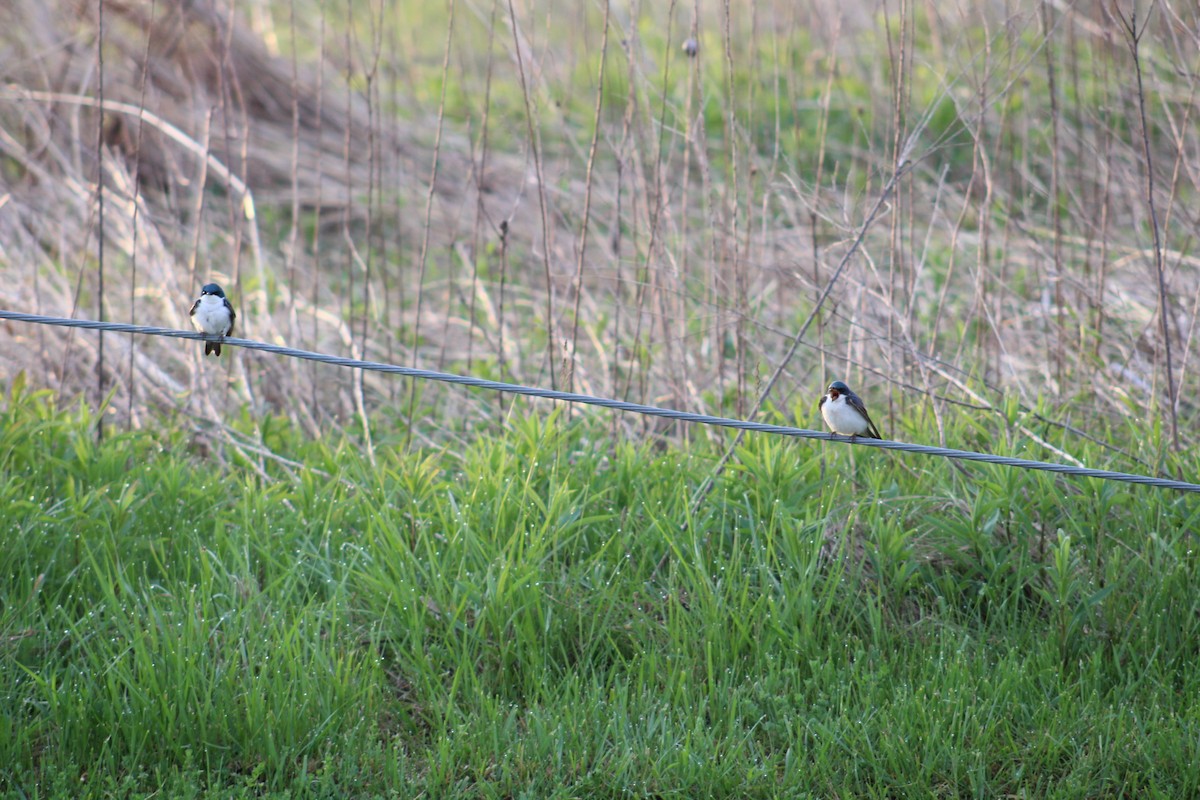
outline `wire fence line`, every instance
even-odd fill
[[[1144,475],[1097,469],[904,442],[847,437],[814,430],[695,413],[578,393],[547,389],[398,365],[341,357],[245,339],[225,337],[221,344],[339,366],[465,386],[493,391],[602,407],[614,410],[686,422],[789,437],[830,441],[847,444],[1032,470],[1044,471],[1075,477],[1087,477],[1200,494],[1200,484]],[[0,319],[55,326],[206,341],[216,339],[203,333],[168,328],[38,315],[0,309]]]

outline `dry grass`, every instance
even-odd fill
[[[18,0],[0,9],[0,175],[0,306],[39,313],[105,317],[184,327],[189,300],[208,278],[224,282],[238,305],[241,334],[311,349],[476,373],[708,411],[750,413],[849,249],[863,235],[767,400],[813,424],[810,400],[835,376],[862,387],[896,437],[933,441],[958,403],[1002,409],[1011,398],[1064,422],[1144,415],[1143,402],[1154,397],[1154,418],[1170,420],[1165,343],[1171,342],[1182,442],[1190,443],[1200,262],[1194,254],[1200,143],[1194,108],[1200,66],[1197,9],[1157,4],[1138,46],[1141,93],[1126,30],[1112,12],[1047,3],[1005,18],[1001,6],[822,3],[747,2],[701,9],[661,4],[608,13],[603,2],[569,14],[558,4],[351,5],[354,14],[299,0],[249,15],[207,2],[105,3],[101,118],[96,4]],[[225,419],[239,403],[288,415],[314,431],[386,408],[432,415],[437,428],[504,412],[497,400],[422,386],[419,406],[395,383],[242,354],[213,365],[181,343],[106,337],[102,375],[97,337],[8,326],[0,356],[6,374],[24,368],[65,393],[116,390],[111,413],[135,426],[151,408]],[[905,161],[885,211],[863,232],[863,220]],[[1152,231],[1161,231],[1161,289]],[[691,36],[699,45],[693,59],[680,46]]]

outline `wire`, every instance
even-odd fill
[[[251,340],[226,337],[221,344],[339,366],[435,381],[501,392],[589,405],[680,421],[797,438],[822,440],[1032,470],[1044,471],[1075,477],[1087,477],[1200,494],[1200,484],[1122,472],[1103,470],[896,441],[845,437],[820,431],[694,413],[572,392],[546,389],[422,369],[334,356]],[[207,341],[214,338],[201,333],[168,328],[53,317],[0,310],[0,319],[57,326]]]

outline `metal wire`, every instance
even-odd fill
[[[1045,471],[1075,477],[1087,477],[1200,494],[1200,484],[1128,473],[1096,469],[896,441],[845,437],[824,432],[694,413],[583,394],[539,388],[435,371],[335,356],[250,340],[228,337],[221,344],[339,366],[398,375],[424,380],[430,380],[501,392],[589,405],[687,422],[797,438],[813,439],[1025,469]],[[197,332],[157,327],[54,317],[0,310],[0,319],[57,326],[207,341],[216,339]]]

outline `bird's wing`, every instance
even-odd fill
[[[856,395],[851,394],[846,398],[853,408],[860,413],[868,425],[868,435],[872,438],[883,439],[874,423],[871,419],[861,399]]]
[[[819,409],[823,409],[823,406],[826,401],[827,397],[828,396],[823,394],[821,397],[818,405]]]
[[[225,335],[231,335],[233,331],[234,325],[236,318],[236,312],[227,297],[224,301],[225,308],[228,310],[230,318],[230,323]]]
[[[189,316],[194,316],[200,304],[200,299],[198,298],[194,303],[190,309]]]

